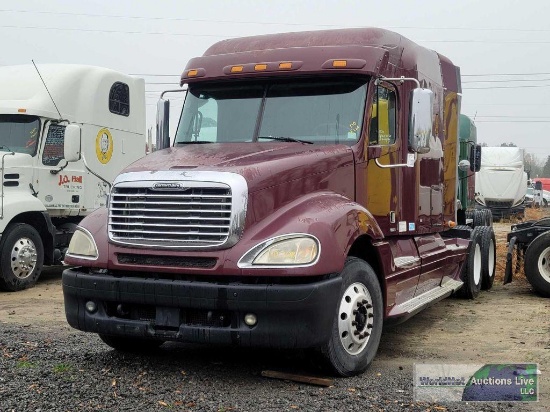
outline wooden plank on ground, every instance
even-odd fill
[[[328,387],[333,385],[333,380],[331,379],[309,376],[293,374],[288,373],[269,370],[261,371],[261,376],[265,377],[286,380],[314,385]]]

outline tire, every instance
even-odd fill
[[[7,291],[18,291],[34,286],[41,273],[44,259],[44,250],[42,240],[38,232],[30,225],[22,223],[18,223],[8,226],[1,239],[0,244],[0,289]]]
[[[483,209],[483,210],[485,214],[485,226],[492,226],[493,222],[493,217],[492,213],[490,209]]]
[[[341,275],[343,280],[340,292],[340,297],[336,310],[330,340],[320,348],[321,355],[332,372],[345,377],[359,374],[365,371],[372,361],[378,349],[383,325],[383,298],[379,282],[373,269],[364,260],[354,257],[348,257]]]
[[[154,351],[159,347],[165,342],[163,340],[159,340],[140,338],[134,338],[117,336],[98,334],[99,338],[106,344],[112,348],[118,351],[125,352],[147,352]]]
[[[474,228],[480,226],[485,226],[485,213],[484,215],[483,209],[477,209],[473,211],[473,226]]]
[[[475,299],[478,295],[481,289],[482,275],[482,269],[481,235],[482,227],[477,227],[472,231],[471,238],[471,243],[466,260],[463,266],[461,274],[461,279],[464,283],[462,287],[458,292],[458,296],[469,299]]]
[[[525,254],[524,265],[524,269],[526,277],[537,293],[545,297],[550,297],[550,232],[547,232],[540,235],[530,243]]]
[[[482,277],[481,290],[490,290],[492,287],[494,282],[496,267],[496,241],[494,231],[491,225],[482,228],[481,237],[482,268]]]

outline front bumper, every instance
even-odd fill
[[[136,277],[117,277],[109,275],[84,273],[78,268],[64,270],[62,279],[66,316],[69,324],[79,330],[117,336],[136,337],[187,342],[277,348],[305,348],[318,346],[328,341],[336,314],[341,284],[341,277],[303,284],[265,284],[221,283]],[[244,316],[252,312],[257,318],[257,324],[251,328],[244,323]],[[98,309],[90,314],[84,307],[89,300],[95,302]]]

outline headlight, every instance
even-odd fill
[[[320,248],[318,240],[314,236],[303,234],[295,234],[281,236],[265,241],[248,251],[240,260],[238,266],[240,267],[263,266],[304,266],[312,264],[318,259]]]
[[[67,254],[77,258],[92,259],[98,259],[98,252],[97,247],[93,238],[91,234],[86,230],[82,228],[77,228],[70,241],[69,248],[68,246]]]

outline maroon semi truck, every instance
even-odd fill
[[[383,324],[401,321],[459,290],[473,298],[482,286],[483,240],[477,231],[451,228],[456,220],[458,133],[461,86],[459,68],[442,55],[422,47],[394,32],[369,28],[275,34],[227,40],[214,44],[201,56],[191,60],[181,76],[181,86],[187,86],[186,98],[172,146],[167,133],[169,101],[160,101],[158,119],[159,150],[127,167],[115,180],[107,207],[98,210],[82,221],[67,252],[66,263],[77,266],[63,272],[63,287],[67,320],[74,328],[98,334],[105,343],[118,350],[151,349],[169,341],[280,348],[310,348],[339,375],[352,375],[364,371],[377,352]]]

